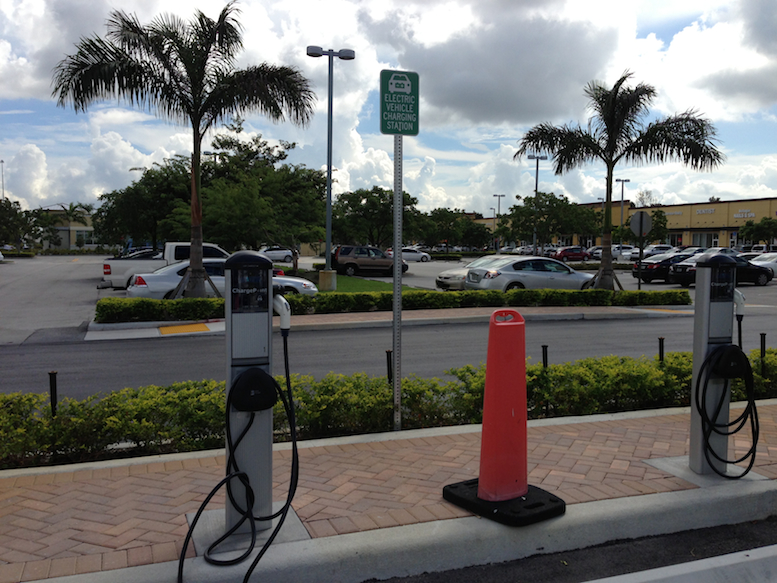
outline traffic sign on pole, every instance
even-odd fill
[[[416,136],[419,132],[419,75],[413,72],[386,70],[382,70],[380,76],[380,107],[381,133],[387,134]]]

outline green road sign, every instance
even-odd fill
[[[381,134],[417,135],[419,131],[419,118],[418,114],[419,102],[419,77],[417,73],[402,71],[382,70],[380,76],[380,94]]]

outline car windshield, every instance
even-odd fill
[[[179,262],[175,263],[161,267],[152,272],[156,274],[161,274],[177,270],[183,267],[188,268],[190,262],[187,261],[183,262]]]
[[[767,254],[762,254],[755,257],[750,260],[756,262],[771,262],[777,260],[777,253],[765,253]]]
[[[496,259],[492,262],[488,263],[488,266],[492,268],[497,268],[512,264],[515,260],[515,257],[501,257],[498,259]]]
[[[659,262],[664,260],[672,256],[671,254],[667,253],[663,253],[661,254],[657,254],[650,257],[646,259],[646,261],[651,262]]]
[[[477,259],[473,261],[465,266],[467,268],[479,267],[491,262],[497,260],[501,258],[501,256],[491,255],[489,256],[484,256]]]

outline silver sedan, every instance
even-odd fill
[[[514,289],[581,289],[585,283],[592,279],[593,275],[576,271],[563,263],[549,258],[527,257],[507,257],[480,267],[469,268],[465,285],[465,289],[482,290],[493,290],[508,291]]]
[[[169,299],[189,267],[189,260],[163,267],[149,274],[137,274],[133,276],[127,290],[127,297],[140,297],[154,299]],[[314,282],[298,277],[273,275],[273,286],[281,289],[282,294],[297,293],[313,296],[319,292]],[[224,267],[226,259],[217,259],[215,260],[204,260],[203,265],[211,281],[222,297],[225,292],[225,276]],[[216,294],[210,285],[206,283],[206,292],[209,297],[215,297]]]

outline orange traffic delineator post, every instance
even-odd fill
[[[541,489],[528,484],[527,439],[527,409],[524,318],[516,311],[508,309],[494,311],[490,321],[484,396],[480,468],[479,478],[445,486],[442,491],[444,499],[481,516],[512,526],[523,526],[564,514],[566,505],[563,500]]]

